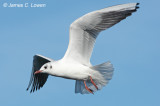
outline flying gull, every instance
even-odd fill
[[[139,3],[130,3],[126,4],[118,5],[91,12],[81,17],[76,20],[70,25],[70,29],[69,42],[68,48],[63,58],[57,61],[51,59],[41,55],[35,55],[33,61],[33,66],[32,70],[29,84],[27,89],[28,91],[31,86],[31,88],[30,92],[33,92],[43,87],[43,86],[46,82],[49,75],[54,76],[60,77],[68,79],[76,80],[75,89],[75,93],[88,94],[92,94],[106,85],[112,78],[113,73],[114,69],[111,63],[110,62],[106,62],[98,65],[93,66],[90,62],[90,58],[92,53],[95,41],[101,31],[105,30],[120,22],[122,20],[129,16],[139,8],[139,6],[138,8]]]

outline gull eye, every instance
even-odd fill
[[[47,66],[45,66],[44,69],[47,69]]]
[[[50,69],[52,69],[52,66],[50,66]]]

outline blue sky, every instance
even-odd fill
[[[156,106],[160,105],[159,99],[160,97],[160,76],[160,35],[159,37],[160,32],[159,28],[160,22],[159,6],[160,2],[159,0],[142,0],[77,0],[79,1],[71,0],[0,0],[0,11],[1,15],[0,22],[0,59],[1,57],[0,66],[0,106],[9,106],[13,105],[18,106],[30,106],[35,105],[44,106],[83,106],[87,105],[94,106]],[[95,93],[95,95],[83,95],[74,93],[75,81],[54,77],[49,77],[47,82],[41,90],[32,94],[26,91],[30,76],[32,65],[32,57],[36,54],[40,54],[57,60],[63,57],[68,45],[69,33],[69,26],[74,20],[89,12],[110,6],[120,4],[129,3],[132,2],[140,2],[140,9],[130,17],[111,28],[105,31],[103,31],[97,39],[95,47],[92,56],[91,61],[93,65],[99,64],[109,60],[111,61],[115,69],[113,78],[108,85],[101,90]],[[44,3],[48,5],[44,8],[4,8],[2,3],[27,3]]]

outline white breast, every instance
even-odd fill
[[[56,61],[58,62],[53,63],[53,69],[50,74],[56,76],[65,78],[69,79],[80,80],[87,80],[90,75],[90,72],[93,70],[89,68],[89,67],[76,62],[67,61],[59,60],[61,61]]]

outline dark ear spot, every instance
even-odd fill
[[[47,66],[44,66],[45,69],[47,69]]]
[[[51,64],[50,69],[52,69],[52,65]]]

